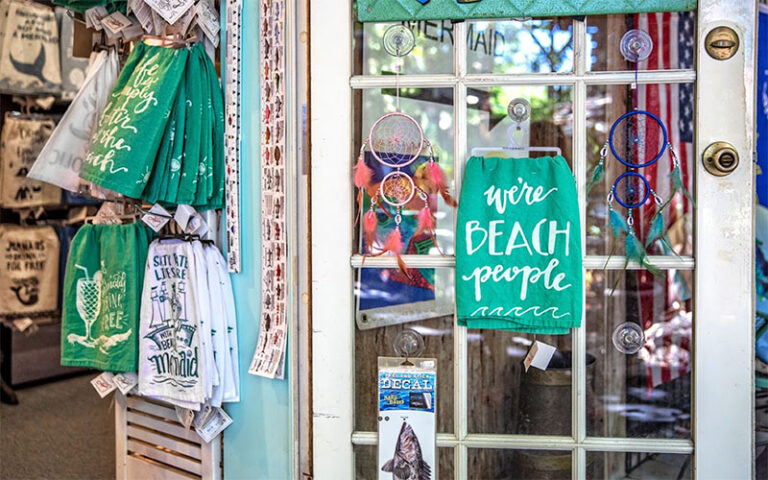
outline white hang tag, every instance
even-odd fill
[[[127,395],[138,383],[138,376],[136,372],[125,372],[114,375],[113,382],[118,390],[124,395]]]
[[[220,29],[219,15],[206,0],[201,0],[196,4],[197,22],[205,34],[211,41],[215,42],[214,38],[217,37]]]
[[[142,221],[145,223],[156,232],[158,232],[171,220],[171,214],[164,208],[158,204],[154,204],[150,209],[148,214],[146,214],[142,217]]]
[[[541,370],[546,370],[556,350],[554,346],[549,345],[539,341],[535,341],[525,357],[524,362],[523,361],[526,373],[531,366]]]
[[[130,42],[139,39],[144,33],[144,31],[139,23],[132,23],[131,25],[125,28],[120,32],[125,42]]]
[[[408,453],[418,456],[413,462],[412,478],[439,478],[436,445],[436,374],[437,360],[426,358],[410,359],[409,363],[404,363],[403,358],[389,357],[378,357],[378,364],[378,480],[393,479],[393,471],[398,473],[403,452],[403,445],[419,445],[420,449],[412,450]],[[394,478],[399,478],[395,473]]]
[[[86,20],[86,24],[87,28],[93,29],[99,31],[103,30],[103,26],[101,22],[103,18],[107,17],[109,14],[105,7],[101,6],[97,6],[86,10],[84,15]]]
[[[108,34],[113,34],[110,36],[114,36],[119,33],[126,28],[131,26],[132,24],[131,20],[117,10],[111,14],[101,19],[101,24],[106,30]]]
[[[91,380],[91,383],[101,398],[105,398],[109,393],[113,392],[117,388],[113,380],[114,378],[114,374],[110,372],[104,372]]]
[[[132,9],[133,13],[141,25],[144,30],[148,32],[152,32],[154,26],[151,8],[142,1],[138,0],[139,1],[134,2],[134,6]]]
[[[192,409],[184,408],[179,406],[175,406],[175,410],[179,421],[184,427],[186,431],[189,431],[195,417],[195,413]]]
[[[186,233],[194,234],[198,235],[202,237],[208,230],[208,225],[205,221],[200,213],[196,213],[189,221],[186,229]]]
[[[211,408],[211,412],[205,418],[203,422],[198,426],[196,421],[195,430],[202,439],[207,443],[209,443],[230,425],[232,424],[232,420],[223,409],[219,407]]]
[[[183,204],[178,206],[174,216],[174,219],[179,226],[185,233],[189,233],[188,228],[190,220],[194,217],[197,212],[192,206]]]
[[[144,0],[148,5],[169,24],[173,24],[193,6],[195,0],[177,0],[173,1],[161,0]]]

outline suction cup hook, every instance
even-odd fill
[[[395,57],[403,57],[409,54],[413,49],[415,45],[415,38],[412,31],[403,25],[391,25],[385,32],[382,39],[383,47],[388,54]]]
[[[508,115],[513,121],[517,123],[521,123],[525,121],[530,117],[531,109],[531,105],[529,101],[523,98],[517,98],[510,101],[508,105],[507,111]]]
[[[616,327],[613,332],[612,339],[615,348],[620,352],[626,354],[633,354],[638,352],[643,346],[645,342],[645,336],[643,331],[639,325],[633,322],[625,322]]]
[[[651,54],[653,47],[653,41],[649,34],[644,31],[636,29],[633,29],[626,32],[621,39],[620,50],[626,60],[632,62],[637,62],[646,60]]]
[[[424,350],[424,341],[422,335],[411,329],[405,329],[397,334],[393,342],[393,347],[398,356],[406,358],[406,359],[420,356]]]

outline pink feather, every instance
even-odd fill
[[[425,207],[420,212],[418,216],[418,232],[429,232],[433,231],[434,227],[434,219],[429,208]]]
[[[376,214],[370,210],[366,212],[363,218],[363,225],[365,234],[365,238],[366,244],[369,246],[369,250],[374,241],[376,236],[377,224],[377,219]]]
[[[373,174],[373,172],[366,164],[364,160],[363,155],[360,155],[358,160],[354,168],[354,182],[357,188],[366,188],[370,185]]]
[[[432,185],[436,192],[441,192],[447,189],[447,182],[446,177],[443,171],[437,163],[432,161],[427,164],[427,171],[428,177]]]
[[[403,246],[401,234],[399,228],[395,228],[387,237],[384,249],[386,251],[390,251],[398,255],[402,252]]]

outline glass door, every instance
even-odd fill
[[[425,340],[424,356],[438,358],[437,478],[719,478],[750,477],[751,453],[751,298],[750,294],[753,124],[754,10],[726,6],[716,0],[699,0],[699,11],[526,20],[405,22],[417,41],[396,77],[398,60],[384,52],[382,37],[389,24],[357,24],[351,4],[312,6],[312,108],[313,405],[314,477],[378,479],[376,357],[394,356],[393,339],[403,329],[415,329]],[[412,275],[405,278],[393,256],[366,257],[350,170],[374,120],[398,107],[417,120],[450,178],[451,190],[459,197],[464,166],[472,148],[507,145],[508,103],[521,97],[531,104],[527,141],[532,146],[560,148],[576,178],[584,255],[584,316],[581,327],[565,335],[551,336],[458,327],[455,321],[453,253],[456,211],[440,198],[428,199],[437,220],[435,240],[406,235],[405,261]],[[674,194],[666,221],[670,241],[650,246],[650,263],[665,274],[657,277],[633,261],[625,268],[623,245],[612,243],[606,199],[614,179],[624,171],[619,162],[606,162],[606,178],[588,190],[589,178],[615,119],[636,106],[657,116],[667,126],[669,141],[678,156],[683,182],[696,201]],[[728,177],[714,177],[701,166],[703,148],[715,141],[729,141],[739,152],[742,162]],[[742,46],[730,61],[714,61],[703,49],[705,35],[721,24],[735,28]],[[636,68],[621,55],[620,40],[632,28],[646,32],[654,45]],[[547,371],[524,371],[522,360],[534,339],[556,346],[558,353]],[[664,200],[672,195],[671,160],[666,156],[643,173]],[[626,329],[639,330],[646,337],[639,352],[623,352],[617,335]],[[644,238],[657,205],[647,201],[634,215],[639,237]],[[406,211],[404,225],[416,220]]]

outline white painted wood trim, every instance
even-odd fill
[[[697,479],[753,478],[753,436],[754,284],[754,169],[752,157],[755,146],[755,25],[757,17],[757,2],[741,1],[699,0],[698,32],[697,137],[696,142],[697,212],[695,223],[698,262],[695,273],[696,295],[695,299],[694,348],[694,471]],[[702,151],[714,141],[728,141],[739,151],[740,165],[727,177],[715,177],[706,172],[701,163]],[[713,60],[704,50],[704,40],[710,29],[722,25],[731,26],[740,36],[741,46],[734,57],[726,61]]]
[[[127,431],[126,406],[126,398],[121,394],[115,392],[115,442],[116,480],[127,480],[126,473],[126,457],[127,453],[126,438],[125,432]]]
[[[354,459],[351,438],[354,416],[354,305],[352,295],[352,269],[348,268],[352,234],[352,201],[350,188],[352,148],[351,90],[349,83],[351,75],[351,1],[319,2],[310,2],[310,31],[312,48],[310,55],[312,108],[310,121],[312,136],[311,199],[313,207],[312,224],[312,248],[313,384],[313,402],[314,478],[318,480],[344,480],[354,478]]]

